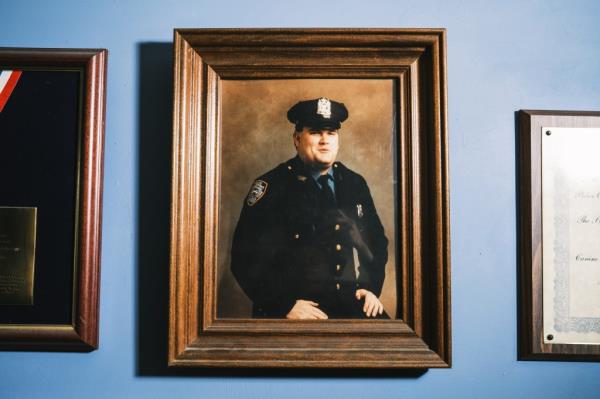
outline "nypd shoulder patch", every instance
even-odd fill
[[[262,180],[256,180],[253,184],[250,190],[246,199],[247,206],[252,206],[256,204],[265,194],[267,190],[268,183]]]

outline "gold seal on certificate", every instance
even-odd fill
[[[33,287],[37,208],[11,207],[0,207],[0,305],[33,305]]]

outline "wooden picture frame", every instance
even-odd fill
[[[543,224],[544,210],[549,204],[543,204],[543,150],[543,141],[553,135],[554,128],[600,128],[600,112],[564,111],[520,110],[518,114],[518,187],[519,191],[518,208],[519,213],[518,230],[518,360],[600,360],[600,345],[577,343],[553,343],[553,334],[546,334],[544,324],[544,292],[543,287],[544,255],[544,240],[549,240],[555,244],[548,243],[548,247],[555,247],[557,242],[568,245],[563,239],[551,240],[543,234]],[[547,154],[546,159],[552,158]]]
[[[449,202],[447,152],[445,31],[441,29],[176,29],[174,35],[174,108],[169,329],[169,367],[329,368],[412,368],[451,367]],[[249,81],[280,79],[390,79],[393,83],[393,124],[396,188],[396,249],[398,320],[356,320],[296,321],[250,318],[228,319],[217,316],[217,253],[220,221],[219,206],[222,172],[227,166],[221,164],[222,123],[224,118],[222,85],[229,80]]]
[[[0,306],[0,314],[4,319],[17,320],[0,324],[0,350],[88,351],[98,349],[98,337],[103,161],[107,52],[103,49],[46,49],[0,48],[0,69],[22,71],[3,112],[5,127],[10,126],[0,140],[12,138],[21,145],[14,149],[25,162],[16,162],[10,170],[27,189],[25,194],[14,187],[0,194],[0,206],[29,206],[37,208],[38,227],[36,243],[34,306],[24,307]],[[46,130],[29,128],[33,124],[14,122],[14,118],[38,120],[57,120],[67,128],[53,129],[49,123]],[[37,175],[47,173],[46,184],[40,184]],[[53,165],[64,159],[70,160],[59,169]],[[67,310],[51,317],[54,307]],[[70,82],[68,88],[61,86],[62,79]],[[53,219],[47,215],[58,215],[62,222]],[[67,108],[68,113],[57,112]]]

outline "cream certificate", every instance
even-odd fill
[[[600,128],[567,128],[543,127],[541,132],[542,138],[542,212],[543,314],[544,342],[559,344],[600,344]]]

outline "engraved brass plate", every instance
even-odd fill
[[[35,253],[36,228],[37,208],[11,207],[0,207],[0,305],[33,305],[33,288]]]

